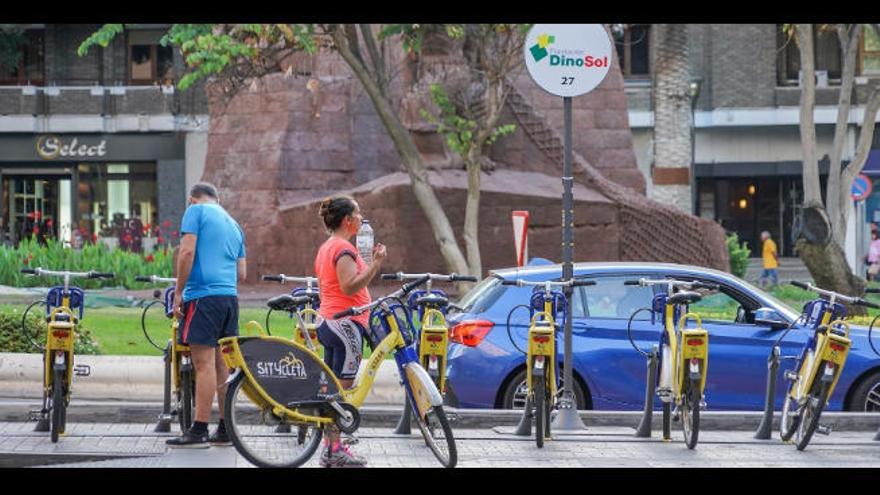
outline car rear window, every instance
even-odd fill
[[[501,280],[495,277],[487,277],[480,282],[469,291],[461,300],[458,304],[463,310],[463,312],[472,313],[481,313],[490,307],[505,291],[506,287],[500,284]]]

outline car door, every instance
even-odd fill
[[[767,360],[773,346],[784,330],[776,329],[754,323],[754,312],[759,306],[759,302],[731,286],[721,284],[721,291],[704,295],[701,301],[690,305],[689,311],[701,315],[703,327],[709,332],[709,357],[705,395],[708,410],[762,410],[764,406],[767,375]],[[805,342],[805,332],[793,331],[788,334],[782,344],[783,354],[795,354]],[[693,320],[686,325],[691,328],[697,324]],[[705,281],[717,283],[715,279]]]
[[[650,308],[653,292],[652,287],[624,286],[624,281],[652,275],[644,273],[632,274],[599,275],[589,278],[596,281],[596,285],[580,288],[575,294],[575,304],[582,304],[581,313],[583,317],[573,319],[574,356],[576,369],[587,378],[593,398],[594,409],[638,409],[643,408],[647,375],[646,358],[635,349],[628,336],[627,329],[628,320],[634,311],[641,308]],[[633,342],[641,349],[649,351],[659,340],[659,333],[662,328],[660,320],[652,324],[650,311],[642,311],[633,319],[632,328]]]

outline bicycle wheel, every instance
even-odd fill
[[[241,374],[228,386],[224,411],[227,432],[237,452],[257,467],[298,467],[308,461],[319,447],[323,434],[323,430],[313,425],[301,425],[292,432],[280,433],[275,431],[281,420],[272,414],[271,410],[261,410],[248,398],[243,389],[247,384],[245,375]]]
[[[547,411],[547,407],[548,403],[546,395],[546,391],[545,376],[533,374],[534,390],[535,424],[536,442],[537,448],[542,448],[544,443]]]
[[[682,426],[686,445],[689,449],[694,449],[697,443],[699,434],[699,421],[700,405],[699,380],[688,381],[682,398],[681,413]]]
[[[814,386],[814,392],[808,395],[806,404],[803,406],[800,421],[796,433],[796,447],[798,451],[803,451],[810,441],[819,423],[819,419],[823,411],[827,401],[830,388],[828,383],[820,382]]]
[[[188,370],[180,372],[180,389],[178,392],[178,399],[177,410],[180,427],[182,432],[187,430],[191,427],[193,419],[194,399],[194,387],[193,372]]]
[[[451,428],[442,406],[433,406],[426,412],[425,417],[421,417],[414,404],[412,408],[418,426],[428,446],[443,466],[447,468],[453,468],[457,463],[457,451],[455,442]]]
[[[792,383],[785,395],[783,407],[781,412],[780,423],[780,437],[782,441],[789,441],[797,430],[800,419],[799,409],[795,400],[790,397],[790,388],[796,386],[796,383]]]
[[[27,317],[32,308],[38,305],[45,304],[45,300],[38,300],[31,303],[22,314],[21,325],[22,332],[29,344],[40,352],[44,352],[46,346],[40,343],[40,333],[45,331],[45,320],[36,325],[28,326]]]
[[[50,430],[51,439],[52,443],[57,443],[61,432],[63,432],[63,424],[65,413],[64,395],[63,390],[64,374],[64,370],[53,370],[53,380],[51,396],[52,400]]]

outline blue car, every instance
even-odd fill
[[[572,330],[575,390],[579,409],[614,410],[636,410],[643,409],[647,370],[645,358],[634,349],[627,335],[627,321],[635,310],[650,307],[654,288],[624,285],[624,281],[641,277],[698,280],[720,284],[720,291],[708,295],[689,308],[702,316],[703,327],[710,333],[708,373],[705,395],[708,410],[763,410],[768,356],[784,329],[754,322],[757,308],[770,308],[780,323],[791,324],[800,314],[779,300],[731,274],[701,267],[660,263],[617,262],[574,264],[574,277],[595,280],[597,285],[574,288]],[[527,306],[517,308],[510,316],[509,333],[507,322],[511,308],[528,303],[532,288],[500,285],[501,279],[549,280],[561,278],[561,264],[497,270],[472,289],[459,303],[460,311],[449,314],[451,344],[449,350],[447,404],[465,408],[523,408],[525,403],[525,357],[511,341],[524,350],[529,320]],[[867,328],[853,326],[850,335],[853,342],[850,354],[827,410],[838,411],[880,411],[880,358],[868,345]],[[658,343],[662,322],[651,323],[650,312],[642,312],[633,319],[631,332],[634,343],[646,351]],[[805,330],[792,329],[781,344],[783,355],[798,355],[809,335]],[[777,385],[776,407],[779,411],[787,384],[782,373],[794,365],[791,359],[781,364]],[[561,363],[564,350],[561,330],[556,345]]]

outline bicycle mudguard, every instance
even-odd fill
[[[340,387],[332,373],[320,359],[299,344],[285,339],[269,337],[265,338],[238,338],[239,347],[245,366],[245,372],[252,378],[251,382],[270,398],[280,404],[296,402],[325,400],[326,396],[338,394]]]
[[[410,362],[404,365],[404,369],[412,394],[412,398],[421,417],[424,417],[431,407],[441,406],[443,402],[442,397],[425,369],[418,362]]]

